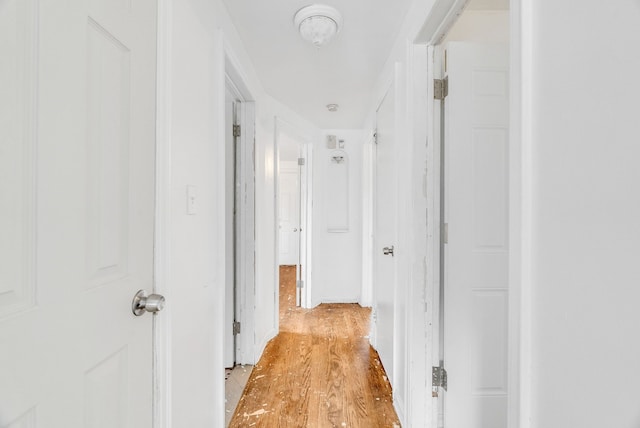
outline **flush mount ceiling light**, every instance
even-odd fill
[[[338,110],[339,106],[338,104],[329,104],[325,107],[327,107],[328,111],[332,112],[336,112]]]
[[[294,24],[300,33],[302,38],[310,42],[318,48],[327,44],[340,31],[342,24],[342,15],[334,8],[326,5],[315,4],[305,7],[297,11],[294,17]]]

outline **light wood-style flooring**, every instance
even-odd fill
[[[377,354],[370,346],[368,340],[370,309],[354,304],[324,304],[310,310],[295,308],[295,266],[282,266],[280,270],[281,280],[280,305],[280,334],[269,343],[251,375],[229,426],[236,427],[290,428],[399,427],[398,419],[392,405],[391,389]]]

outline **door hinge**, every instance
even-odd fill
[[[378,144],[378,135],[377,130],[378,129],[374,130],[373,134],[373,138],[374,144]]]
[[[296,284],[297,286],[297,288],[303,288],[304,286],[304,280],[297,280]]]
[[[448,244],[448,234],[449,236],[448,229],[448,223],[444,223],[443,225],[442,234],[443,243],[446,244]]]
[[[305,158],[298,158],[298,165],[300,166],[304,166],[305,164]]]
[[[448,76],[443,79],[434,79],[434,99],[439,100],[444,100],[448,95]]]
[[[239,125],[234,124],[233,127],[233,136],[236,137],[240,137],[241,135],[241,126]]]
[[[437,394],[436,387],[442,387],[446,392],[447,388],[447,376],[448,378],[447,372],[441,364],[440,366],[432,367],[432,383],[433,389]]]
[[[233,334],[236,335],[241,333],[241,323],[237,321],[234,321],[233,324]]]

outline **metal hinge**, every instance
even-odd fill
[[[303,288],[304,286],[304,280],[297,280],[296,284],[297,286],[297,288]]]
[[[434,99],[439,100],[444,100],[448,95],[448,76],[443,79],[434,79]]]
[[[233,334],[236,335],[241,333],[241,323],[237,321],[234,321],[233,324]]]
[[[378,144],[378,135],[377,130],[378,129],[374,130],[373,135],[374,144]]]
[[[442,387],[446,392],[447,388],[447,372],[441,364],[440,366],[432,367],[432,384],[434,391],[436,387]]]
[[[241,126],[239,125],[233,125],[233,136],[236,137],[240,137],[241,135]]]
[[[305,164],[305,158],[298,158],[298,165],[300,166],[304,166]]]

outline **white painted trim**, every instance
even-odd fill
[[[510,29],[511,33],[510,48],[510,87],[511,95],[509,180],[510,184],[509,230],[510,238],[509,289],[510,293],[508,363],[510,399],[508,410],[508,428],[529,428],[531,415],[530,389],[531,385],[531,316],[529,307],[531,300],[531,202],[532,194],[531,171],[532,75],[532,0],[523,2],[512,0],[510,12]],[[433,46],[441,41],[464,8],[467,0],[436,0],[432,10],[415,42]],[[437,169],[439,155],[438,144],[433,144],[429,151],[431,170],[428,181],[434,181],[433,199],[428,202],[435,216],[428,216],[435,221],[428,228],[433,237],[432,242],[439,234],[437,218],[439,210],[438,203],[439,173]],[[438,248],[434,247],[427,262],[427,269],[432,266],[435,275],[429,276],[428,288],[433,290],[432,314],[433,332],[432,349],[432,365],[436,365],[437,355],[437,280]],[[433,426],[438,426],[436,401],[432,400],[430,412]],[[433,137],[435,143],[438,131],[434,105],[430,104],[430,118],[434,118]],[[430,58],[431,66],[434,66],[434,58]],[[435,74],[434,78],[441,77]]]
[[[395,209],[395,217],[396,221],[394,233],[395,256],[393,257],[394,269],[394,320],[393,343],[393,373],[392,377],[394,393],[393,400],[401,425],[406,425],[406,400],[409,381],[407,368],[409,335],[405,332],[405,339],[403,343],[399,341],[399,329],[405,330],[408,323],[407,315],[409,278],[407,274],[410,264],[410,251],[405,232],[407,215],[405,211],[407,201],[410,197],[408,188],[407,169],[406,160],[403,155],[410,148],[405,144],[408,140],[407,119],[407,81],[405,72],[406,68],[403,62],[397,61],[395,65],[394,94],[394,121],[395,125],[394,134],[395,159],[394,168],[397,179],[396,184],[397,197]],[[399,388],[399,379],[404,379],[404,389]],[[400,357],[404,351],[404,360]],[[405,310],[401,310],[403,306]]]
[[[408,139],[412,150],[410,156],[410,196],[409,209],[412,214],[408,239],[410,254],[409,281],[407,297],[408,319],[407,332],[407,359],[406,364],[409,375],[407,379],[406,426],[425,426],[429,391],[425,389],[431,376],[426,370],[428,357],[426,351],[429,345],[430,329],[427,316],[425,287],[426,275],[425,262],[428,240],[427,235],[426,194],[425,190],[426,172],[426,155],[430,124],[427,120],[428,80],[424,78],[429,74],[428,63],[428,50],[426,46],[412,44],[407,41],[407,101]]]
[[[451,28],[458,18],[463,12],[469,0],[436,0],[424,24],[418,34],[414,42],[418,44],[423,44],[436,45],[442,42]]]
[[[371,307],[373,303],[373,221],[374,197],[373,193],[374,170],[375,138],[374,136],[375,130],[371,130],[366,137],[363,145],[362,168],[362,244],[363,251],[362,258],[362,284],[360,301],[360,305],[364,307]]]
[[[510,138],[510,243],[509,282],[510,286],[509,315],[509,383],[510,397],[508,419],[508,428],[528,428],[532,426],[531,401],[532,373],[531,363],[532,353],[532,317],[531,313],[532,293],[532,200],[532,113],[533,85],[532,81],[533,59],[533,0],[510,0],[510,58],[511,64],[510,83],[511,105]]]
[[[172,0],[159,0],[157,4],[157,22],[156,129],[156,188],[154,266],[154,292],[164,295],[168,303],[162,312],[154,316],[153,341],[153,428],[170,428],[172,424],[172,371],[171,350],[172,338],[171,333],[172,293],[169,285],[171,252],[171,172],[172,90]]]
[[[438,255],[439,247],[439,220],[430,213],[439,212],[439,190],[435,178],[439,176],[439,140],[435,138],[440,128],[436,129],[436,121],[434,115],[434,102],[427,102],[428,141],[426,155],[426,168],[425,185],[427,197],[427,242],[426,255],[424,263],[426,275],[425,294],[425,302],[428,320],[431,315],[431,321],[426,324],[426,346],[425,351],[426,357],[426,406],[425,425],[437,426],[437,400],[427,398],[433,389],[432,378],[428,374],[438,359],[438,351],[437,346],[438,342],[437,331],[434,327],[433,319],[438,319],[439,315],[438,305],[439,271]],[[435,74],[434,47],[428,46],[428,59],[427,82],[431,82],[436,78]],[[434,100],[434,86],[427,83],[427,100]]]
[[[302,152],[305,159],[305,166],[301,178],[301,186],[303,186],[303,200],[304,206],[302,207],[301,228],[306,232],[302,234],[303,257],[302,261],[304,286],[301,300],[303,308],[308,309],[313,307],[312,302],[312,263],[313,223],[313,145],[310,140],[303,143]]]
[[[431,244],[428,248],[430,255],[426,262],[427,268],[432,274],[427,276],[427,288],[431,292],[426,296],[431,298],[428,304],[431,309],[431,323],[430,361],[427,366],[427,372],[433,367],[439,365],[440,337],[439,325],[440,309],[440,262],[440,244],[439,240],[440,234],[440,158],[441,154],[440,139],[441,126],[440,121],[440,102],[434,99],[434,85],[428,85],[428,96],[432,101],[428,103],[428,117],[431,122],[431,139],[432,143],[428,151],[428,200],[427,205],[429,210],[427,216],[430,220],[428,233],[431,237]],[[431,79],[442,79],[443,73],[441,46],[428,45],[430,50],[429,65]],[[427,415],[434,427],[439,427],[439,401],[437,397],[433,397],[430,404],[431,414]],[[431,376],[427,379],[432,391],[434,389]]]
[[[255,243],[256,219],[255,212],[255,149],[256,110],[253,93],[247,83],[248,79],[233,50],[221,30],[221,35],[223,50],[224,86],[229,88],[240,100],[237,120],[242,129],[239,139],[240,149],[240,156],[235,166],[239,168],[240,188],[243,193],[239,199],[240,204],[237,208],[239,215],[238,233],[236,237],[237,252],[236,267],[237,274],[236,281],[238,285],[236,289],[236,316],[242,327],[241,332],[237,337],[235,363],[242,364],[255,364],[259,355],[256,348],[255,337],[255,304],[256,270]],[[226,127],[222,126],[223,135]]]

